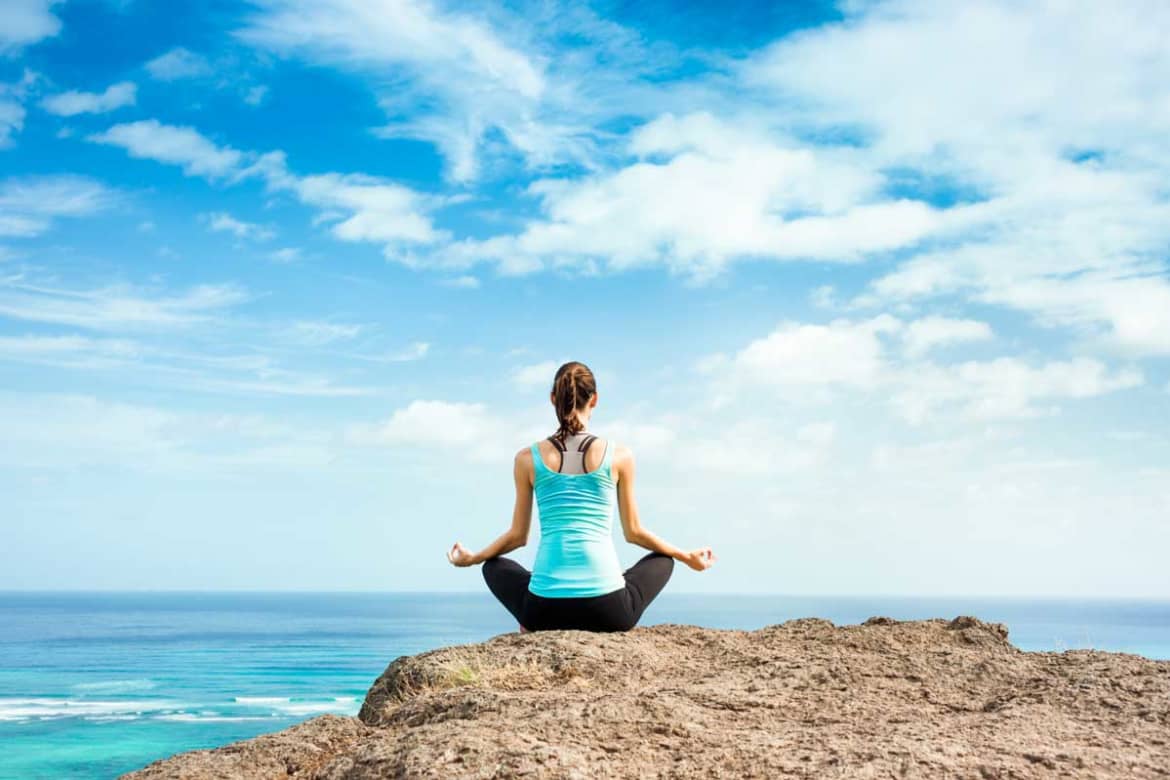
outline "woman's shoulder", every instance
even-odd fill
[[[513,459],[514,471],[518,473],[522,472],[531,475],[535,473],[535,463],[532,450],[534,445],[530,445],[516,451]]]

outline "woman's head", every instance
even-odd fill
[[[561,438],[580,432],[585,426],[577,413],[591,408],[596,405],[596,386],[593,374],[587,366],[577,361],[570,361],[560,366],[554,377],[551,399],[555,409],[559,425],[556,435]]]

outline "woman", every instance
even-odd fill
[[[515,504],[511,528],[477,554],[456,542],[446,556],[456,567],[483,563],[483,574],[490,590],[519,622],[520,630],[577,629],[596,631],[625,631],[632,628],[669,579],[676,559],[701,572],[717,560],[709,547],[687,552],[672,546],[641,526],[634,496],[634,457],[628,449],[589,433],[588,425],[598,399],[593,373],[581,362],[567,362],[556,371],[551,398],[560,425],[555,434],[520,451],[514,458]],[[612,520],[615,492],[625,540],[652,551],[623,573],[612,540]],[[540,516],[541,537],[532,573],[504,554],[527,544],[535,494]]]

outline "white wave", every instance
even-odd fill
[[[237,705],[254,709],[262,709],[289,715],[307,715],[319,713],[348,713],[356,709],[356,696],[343,696],[315,699],[305,699],[293,697],[261,696],[236,696],[233,700]]]
[[[136,715],[168,709],[176,709],[183,706],[168,702],[139,700],[100,700],[42,697],[44,698],[0,698],[0,721],[28,720],[34,718],[44,720],[78,717],[95,717],[119,715]]]
[[[97,681],[93,682],[76,684],[72,686],[74,691],[89,693],[103,693],[107,694],[126,693],[153,689],[157,686],[154,681],[147,679],[129,679],[121,680]]]
[[[276,706],[282,713],[293,715],[306,715],[320,713],[346,713],[351,711],[355,702],[351,699],[347,701],[313,701],[291,702]]]
[[[215,713],[194,713],[181,712],[158,715],[152,719],[156,720],[178,722],[235,722],[269,720],[272,716],[232,716]]]
[[[109,722],[132,721],[139,720],[142,716],[135,714],[130,715],[106,715],[84,716],[83,720],[94,722]]]
[[[226,710],[193,710],[193,703],[168,700],[127,699],[92,699],[85,697],[0,698],[0,722],[76,718],[98,722],[139,719],[146,717],[158,720],[181,721],[235,721],[262,720],[283,716],[305,716],[328,713],[351,714],[357,710],[357,699],[351,695],[317,699],[300,699],[292,697],[237,696]]]

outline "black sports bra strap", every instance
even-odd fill
[[[598,437],[594,435],[588,435],[581,443],[578,448],[578,451],[581,452],[581,470],[583,473],[587,473],[586,462],[587,452],[589,447]]]
[[[562,472],[564,461],[564,454],[567,449],[562,441],[560,441],[555,435],[547,438],[551,442],[558,453],[559,461],[557,471]]]

